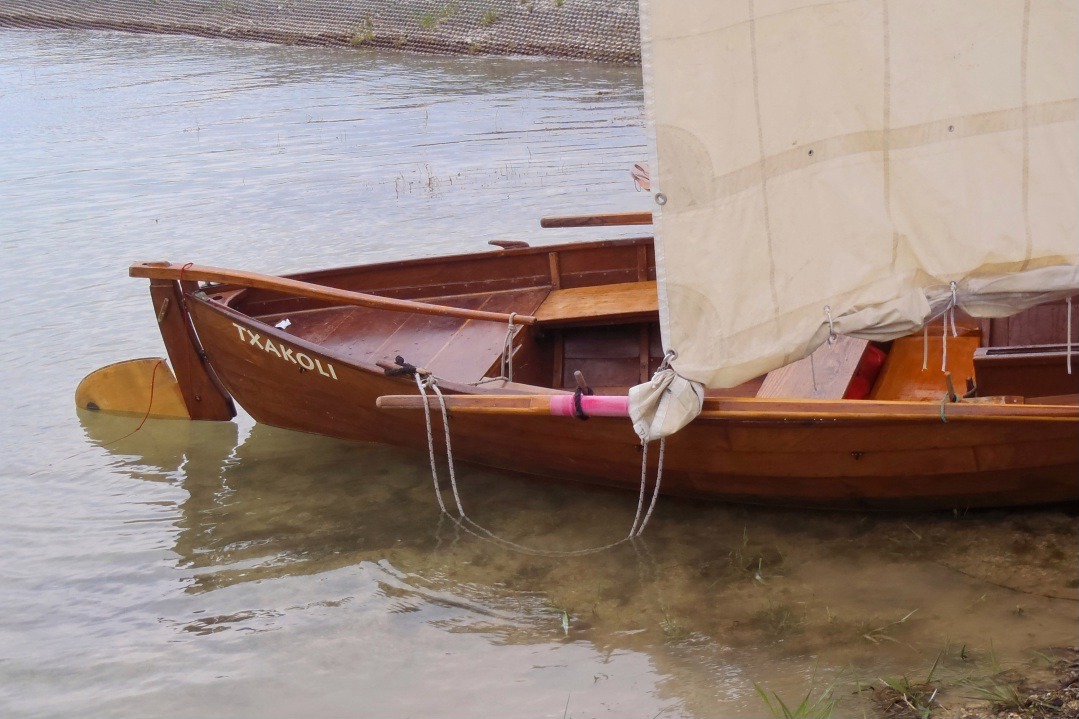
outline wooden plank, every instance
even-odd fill
[[[650,320],[658,311],[658,301],[656,281],[646,281],[592,286],[569,289],[553,290],[536,311],[535,318],[540,324],[557,325],[579,324],[599,321],[611,323]]]
[[[556,290],[561,288],[561,277],[559,257],[559,252],[550,252],[548,256],[549,260],[551,287]]]
[[[756,397],[768,398],[842,399],[846,391],[867,345],[867,341],[839,335],[833,345],[823,344],[810,356],[768,373]]]

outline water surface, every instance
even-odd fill
[[[1007,669],[1030,671],[1055,647],[1075,641],[1077,538],[1074,516],[1061,511],[955,513],[894,517],[767,510],[663,500],[642,541],[582,557],[538,556],[514,552],[460,531],[438,515],[426,455],[278,430],[241,417],[234,423],[147,422],[75,411],[71,397],[81,376],[109,362],[163,352],[144,283],[125,278],[132,260],[170,259],[274,272],[482,249],[495,237],[545,243],[598,234],[538,229],[541,215],[646,209],[648,198],[634,191],[627,169],[647,155],[638,70],[551,61],[429,57],[90,32],[0,31],[0,241],[5,279],[0,285],[0,321],[9,333],[0,350],[9,393],[0,434],[0,604],[0,706],[6,716],[640,716],[762,716],[754,681],[797,703],[805,692],[836,682],[847,714],[872,713],[857,685],[884,676],[924,676],[937,658],[952,687],[941,701],[960,702],[965,689]],[[461,494],[472,517],[502,537],[551,552],[616,542],[629,529],[636,498],[622,493],[543,485],[472,467],[460,467]]]

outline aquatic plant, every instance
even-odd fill
[[[669,613],[668,608],[662,608],[664,618],[661,626],[666,640],[674,642],[681,641],[687,637],[689,633],[683,624]]]
[[[776,719],[828,719],[835,709],[837,701],[833,695],[834,685],[824,689],[814,698],[814,693],[811,689],[796,707],[790,708],[777,693],[772,692],[773,702],[761,686],[754,682],[754,687],[764,703],[772,717]]]
[[[929,719],[940,688],[934,683],[934,677],[943,656],[942,652],[937,656],[924,681],[917,682],[910,679],[905,675],[901,677],[884,677],[879,680],[885,685],[876,692],[875,699],[885,716],[897,716],[905,714],[907,709],[920,719]]]
[[[876,644],[886,641],[896,642],[896,641],[888,632],[897,627],[903,624],[914,614],[919,610],[915,609],[898,619],[868,630],[862,636],[866,639]],[[937,662],[934,665],[934,669],[941,658],[938,654]]]
[[[357,47],[361,46],[373,40],[375,36],[372,19],[368,17],[356,26],[349,41],[352,46]]]
[[[457,13],[459,8],[456,2],[450,2],[433,12],[429,12],[423,13],[419,16],[418,23],[423,29],[434,29],[443,21],[451,17]]]
[[[769,602],[768,607],[753,614],[751,621],[753,625],[760,629],[762,633],[772,640],[777,640],[785,638],[790,635],[801,631],[805,622],[804,617],[798,617],[792,607],[786,603],[776,604]]]
[[[968,681],[968,686],[974,692],[975,697],[989,702],[994,712],[1013,711],[1026,707],[1029,699],[1020,692],[1018,685],[1011,683],[1000,683],[991,680],[989,683],[981,684]],[[1055,708],[1047,705],[1043,708]]]

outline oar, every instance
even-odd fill
[[[814,400],[783,400],[748,398],[706,398],[700,417],[706,419],[787,421],[792,420],[913,420],[941,422],[941,407],[939,403]],[[575,416],[575,396],[568,394],[552,395],[448,395],[444,397],[449,411],[464,414]],[[1079,408],[1064,406],[1038,406],[1015,404],[977,404],[960,402],[947,404],[944,411],[948,421],[957,420],[991,421],[998,420],[1060,421],[1076,422],[1079,417]],[[586,416],[628,417],[628,399],[624,396],[593,396],[580,396],[581,408]],[[378,397],[376,407],[393,410],[415,410],[424,408],[423,398],[418,395],[389,395]]]
[[[612,213],[566,216],[545,217],[541,219],[540,224],[542,228],[561,228],[607,226],[645,225],[652,224],[652,212],[624,212],[622,213]]]
[[[247,288],[268,290],[340,304],[362,306],[378,309],[508,323],[512,316],[504,313],[468,309],[415,301],[391,298],[325,286],[284,277],[198,265],[163,262],[141,262],[130,265],[129,276],[149,279],[184,280],[225,284]],[[530,325],[536,322],[535,317],[528,315],[513,315],[513,323],[520,325]]]

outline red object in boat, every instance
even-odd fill
[[[881,370],[887,354],[872,344],[867,344],[864,352],[856,368],[853,376],[842,399],[867,399]]]

